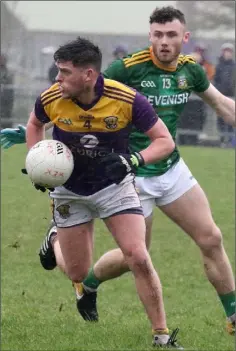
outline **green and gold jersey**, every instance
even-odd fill
[[[189,55],[179,55],[177,67],[167,69],[161,66],[153,54],[152,47],[136,52],[121,60],[114,61],[104,73],[104,77],[119,81],[135,89],[145,96],[155,109],[158,115],[166,125],[175,141],[178,120],[187,102],[192,91],[197,92],[203,92],[208,89],[210,84],[201,66]],[[136,175],[147,177],[164,174],[180,157],[177,147],[169,157],[155,164],[142,166],[138,170]],[[130,136],[130,147],[131,151],[139,151],[146,148],[151,143],[148,137],[134,128]]]

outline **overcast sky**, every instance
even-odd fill
[[[16,13],[23,21],[28,28],[33,29],[40,29],[58,31],[75,31],[103,33],[109,33],[146,34],[148,31],[148,22],[149,16],[153,9],[157,6],[175,5],[176,1],[7,1],[8,6],[15,6]]]

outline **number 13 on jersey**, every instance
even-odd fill
[[[163,84],[163,88],[165,89],[169,89],[171,86],[171,79],[169,78],[163,78],[162,80]]]

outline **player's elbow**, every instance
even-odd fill
[[[174,150],[176,146],[176,145],[172,137],[170,136],[169,135],[170,149],[171,154]]]
[[[159,125],[159,135],[158,135],[162,140],[164,149],[166,153],[165,157],[169,156],[174,150],[175,148],[175,143],[167,127],[162,120],[159,119],[158,121]]]
[[[168,135],[163,135],[163,136],[158,138],[155,144],[156,148],[156,156],[158,156],[158,159],[155,159],[155,161],[158,161],[163,159],[171,155],[175,148],[175,144],[172,138],[172,137],[167,134]]]
[[[37,133],[35,134],[37,134],[43,130],[44,130],[44,125],[40,123],[39,123],[33,119],[29,119],[29,120],[26,126],[26,140],[28,136],[29,135]]]
[[[27,128],[29,127],[38,128],[44,125],[37,119],[37,118],[34,112],[32,111],[30,114],[30,116],[26,126]]]
[[[164,137],[165,141],[165,146],[166,156],[170,155],[174,150],[175,148],[175,143],[173,139],[170,134],[168,135],[167,135]]]
[[[220,116],[224,121],[226,123],[233,126],[234,127],[236,126],[235,111],[235,101],[227,97],[223,97],[225,98],[221,100],[222,102],[220,105],[218,102],[215,108],[215,109],[217,116]]]

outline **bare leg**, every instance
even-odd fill
[[[218,294],[225,294],[235,290],[235,286],[233,274],[229,260],[224,249],[221,231],[216,225],[213,219],[207,198],[200,186],[197,184],[181,197],[172,203],[161,207],[160,208],[165,214],[182,228],[196,243],[200,249],[202,254],[205,272],[208,279],[215,288]]]
[[[97,279],[101,282],[116,278],[120,276],[125,273],[130,271],[129,267],[127,263],[121,250],[118,248],[109,251],[102,255],[95,264],[93,268],[94,273]],[[61,249],[58,238],[58,234],[52,237],[52,242],[54,253],[56,258],[57,266],[63,273],[66,273],[65,262],[62,254]],[[151,241],[151,237],[152,223],[153,220],[152,215],[145,219],[146,227],[146,245],[149,250]]]
[[[93,271],[97,279],[102,282],[118,277],[127,272],[130,271],[128,264],[123,255],[122,251],[118,248],[119,249],[114,249],[107,252],[99,258],[99,260],[94,264]],[[152,220],[152,215],[145,219],[146,225],[146,245],[149,250],[151,240]]]
[[[57,235],[55,235],[51,241],[52,241],[53,249],[56,259],[57,266],[62,272],[66,274],[66,268],[65,263],[61,250],[60,244]]]
[[[78,283],[82,282],[88,273],[88,271],[92,263],[93,239],[93,224],[92,222],[83,224],[73,227],[67,228],[57,228],[58,243],[56,239],[54,241],[54,246],[57,263],[59,263],[60,267],[73,282]]]
[[[134,276],[137,290],[141,301],[142,301],[154,330],[161,329],[166,329],[166,319],[162,294],[162,289],[160,281],[154,268],[146,247],[145,238],[145,222],[142,216],[133,214],[123,214],[111,217],[105,220],[106,225],[112,234],[123,253],[127,263]]]

